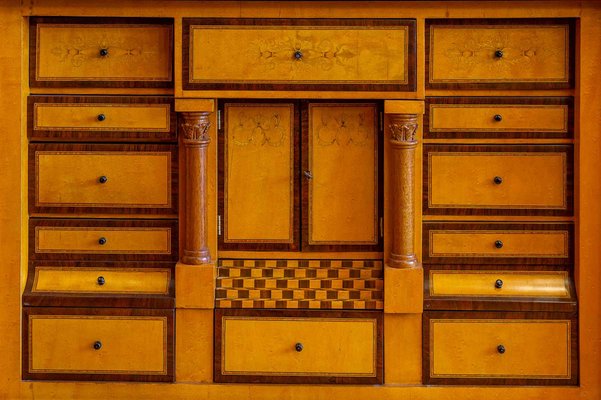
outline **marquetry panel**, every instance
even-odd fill
[[[236,89],[267,90],[356,90],[415,91],[415,20],[385,19],[220,19],[213,18],[193,19],[183,18],[183,89],[217,90]]]

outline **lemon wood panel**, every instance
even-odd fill
[[[26,378],[47,379],[65,379],[125,380],[170,381],[173,375],[172,359],[173,355],[173,311],[165,310],[134,310],[25,308],[23,324],[26,341],[23,346],[24,358],[23,371]]]
[[[469,88],[478,87],[513,88],[568,88],[573,86],[574,62],[574,21],[569,19],[493,20],[443,19],[426,21],[427,88]]]
[[[380,249],[380,201],[381,197],[379,147],[380,140],[379,117],[379,108],[377,103],[309,103],[303,110],[303,169],[302,173],[303,223],[303,250],[359,250],[376,251]]]
[[[392,91],[415,90],[415,21],[396,19],[219,19],[212,18],[197,19],[183,18],[183,89],[205,89],[330,90],[379,90]]]
[[[220,214],[223,219],[222,232],[220,242],[220,249],[298,249],[298,189],[297,185],[298,137],[298,115],[295,104],[286,102],[261,102],[235,103],[223,104],[224,130],[220,137],[221,142],[220,151],[222,175],[219,183],[222,197]]]
[[[537,313],[527,316],[523,313],[508,318],[502,313],[488,313],[486,320],[475,313],[459,313],[453,318],[450,313],[433,313],[426,316],[428,349],[429,353],[425,358],[424,372],[428,383],[464,384],[473,379],[475,384],[478,379],[489,384],[511,383],[510,379],[535,384],[566,384],[575,381],[574,371],[576,367],[573,360],[576,350],[574,320],[567,314],[548,315]]]
[[[173,21],[169,19],[102,18],[32,18],[30,25],[30,86],[38,87],[173,87]]]
[[[380,381],[381,316],[376,313],[332,312],[327,313],[303,312],[277,312],[229,310],[219,310],[216,315],[216,348],[215,355],[218,359],[215,369],[215,377],[218,382],[228,382],[255,381],[276,382],[280,381],[313,382],[352,382],[375,383]]]
[[[573,207],[573,177],[572,146],[505,146],[483,145],[477,146],[425,145],[424,166],[425,170],[424,179],[427,189],[424,200],[424,214],[499,214],[522,215],[571,215]]]
[[[177,210],[176,191],[176,148],[167,146],[137,145],[32,145],[30,147],[30,212],[66,212],[81,211],[124,213],[130,212],[147,213],[167,213]]]

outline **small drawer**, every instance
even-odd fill
[[[199,90],[322,90],[371,91],[414,91],[416,87],[416,21],[407,19],[265,19],[183,18],[183,88]]]
[[[30,260],[49,260],[54,259],[67,260],[137,260],[160,261],[178,261],[178,248],[177,244],[178,230],[177,220],[104,220],[82,219],[38,219],[32,218],[29,225],[30,233]]]
[[[456,145],[424,145],[424,185],[426,189],[423,206],[425,215],[455,214],[462,215],[518,215],[571,216],[573,212],[573,147],[569,145],[541,146]]]
[[[31,144],[29,156],[30,164],[29,175],[30,213],[55,213],[174,214],[177,210],[177,150],[175,146],[155,145],[119,145]]]
[[[346,312],[334,311],[322,312],[300,311],[262,311],[224,309],[216,311],[215,370],[215,381],[220,382],[326,383],[350,383],[382,384],[382,344],[381,340],[382,314],[374,312]]]
[[[424,117],[424,139],[460,138],[573,138],[573,99],[568,97],[560,98],[547,97],[543,98],[528,98],[444,97],[431,97],[426,99],[426,113]]]
[[[23,379],[74,380],[106,380],[173,381],[173,310],[106,309],[64,308],[33,308],[25,307],[24,311],[23,326]]]
[[[35,17],[30,19],[30,87],[125,87],[130,88],[153,87],[173,87],[173,19],[132,18],[63,18]]]
[[[574,52],[575,24],[573,19],[436,19],[426,21],[427,88],[455,89],[472,88],[523,89],[547,89],[572,88],[574,83]]]
[[[424,376],[426,384],[519,384],[542,385],[576,385],[578,380],[577,373],[578,356],[577,339],[577,322],[572,314],[558,313],[514,313],[508,318],[506,313],[478,313],[426,312],[424,316]]]
[[[96,97],[90,96],[80,97],[28,96],[28,111],[31,117],[29,123],[29,136],[31,140],[52,141],[82,140],[97,141],[117,141],[121,140],[136,141],[176,141],[176,121],[172,98],[164,97]]]
[[[569,223],[541,223],[531,224],[509,223],[437,223],[425,222],[423,226],[423,241],[424,245],[423,258],[423,263],[444,263],[455,264],[459,263],[476,264],[570,264],[573,260],[573,225]]]

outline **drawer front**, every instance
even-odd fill
[[[425,138],[571,138],[573,134],[573,103],[572,98],[479,98],[471,97],[463,98],[441,97],[433,97],[426,100],[426,113],[424,117]]]
[[[527,215],[573,215],[573,149],[572,145],[542,146],[453,146],[425,145],[424,150],[424,182],[427,192],[424,201],[424,214],[462,214]]]
[[[171,381],[173,374],[172,358],[173,342],[173,312],[166,310],[117,310],[95,309],[44,309],[24,308],[24,334],[26,339],[24,347],[24,378],[47,379],[74,379]]]
[[[165,295],[169,294],[171,275],[171,269],[137,268],[116,268],[112,269],[67,267],[52,267],[36,266],[32,292],[73,293],[90,293],[99,295],[106,294],[146,294]]]
[[[38,87],[173,87],[173,21],[168,19],[114,18],[98,18],[32,18],[30,22],[30,86]]]
[[[494,263],[517,264],[523,263],[532,264],[570,264],[573,259],[573,227],[570,223],[550,224],[543,223],[537,224],[457,223],[424,223],[424,248],[423,257],[425,263]]]
[[[61,141],[70,140],[134,140],[157,141],[175,141],[175,114],[173,108],[173,99],[166,97],[95,97],[91,96],[79,97],[29,96],[28,101],[29,112],[32,117],[30,121],[29,136],[32,140],[57,140]]]
[[[217,382],[268,382],[381,383],[380,364],[381,356],[380,341],[381,317],[376,313],[331,312],[321,314],[310,312],[270,312],[231,310],[219,310],[217,314],[216,337],[218,337],[215,355],[220,358],[216,365],[215,378]]]
[[[477,297],[481,296],[488,297],[539,297],[566,298],[570,297],[569,277],[567,271],[547,271],[543,272],[533,271],[447,271],[435,270],[429,272],[429,291],[431,297]]]
[[[428,353],[424,359],[428,364],[423,367],[427,383],[459,384],[479,381],[484,384],[509,384],[513,383],[552,384],[573,384],[577,381],[575,361],[577,357],[576,334],[576,321],[567,314],[559,314],[550,319],[541,313],[520,314],[510,319],[503,318],[503,313],[486,313],[487,320],[474,313],[459,313],[454,319],[451,313],[430,313],[424,320],[428,344],[427,349]]]
[[[427,63],[427,88],[468,88],[483,87],[545,89],[573,87],[574,63],[574,21],[569,19],[501,20],[488,20],[442,19],[426,21]]]
[[[183,57],[185,66],[183,80],[184,89],[217,90],[231,89],[296,90],[360,90],[415,91],[415,21],[395,19],[260,19],[184,19]]]
[[[177,208],[175,171],[177,167],[175,147],[146,145],[69,145],[30,145],[30,191],[32,195],[29,212],[76,212],[121,213],[160,213],[167,214],[174,213]]]
[[[127,221],[109,220],[34,219],[30,221],[30,242],[31,246],[30,259],[111,260],[131,260],[176,261],[178,252],[177,245],[178,230],[177,221],[163,220],[131,220]]]

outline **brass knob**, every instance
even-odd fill
[[[497,350],[499,354],[504,354],[506,351],[505,346],[501,344],[497,346]]]
[[[495,288],[501,289],[503,286],[503,281],[501,279],[497,279],[495,282]]]
[[[501,249],[503,246],[503,242],[500,240],[496,240],[494,243],[494,244],[497,249]]]
[[[502,58],[504,54],[502,50],[496,50],[494,54],[496,58]]]
[[[495,114],[493,117],[493,119],[497,122],[501,122],[503,119],[502,115],[498,114]]]
[[[98,239],[98,243],[101,245],[105,245],[107,243],[107,239],[105,237],[101,237]]]
[[[107,117],[103,114],[100,114],[97,116],[97,120],[101,122],[105,120],[106,118]]]
[[[95,341],[93,345],[93,348],[96,350],[100,350],[102,347],[102,343],[99,341]]]
[[[104,277],[103,276],[99,276],[97,279],[97,284],[101,286],[105,284],[105,282],[106,282]]]
[[[99,183],[103,184],[107,182],[108,180],[109,179],[105,176],[100,176],[98,180],[99,182]]]
[[[109,53],[109,52],[107,48],[104,48],[100,49],[99,53],[101,57],[106,57]]]
[[[301,50],[297,50],[294,52],[294,56],[295,60],[301,60],[303,56],[303,54]]]
[[[297,352],[301,352],[303,349],[303,344],[301,343],[296,343],[295,345],[295,349]]]
[[[495,176],[493,179],[494,183],[498,185],[502,183],[503,181],[502,177],[499,176]]]

